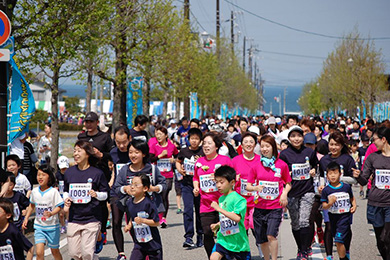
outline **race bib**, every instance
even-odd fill
[[[52,212],[53,208],[46,203],[37,203],[35,204],[36,212],[36,218],[41,219],[43,221],[51,221],[53,218],[53,216],[52,216],[48,218],[45,215],[44,217],[44,213],[45,211]]]
[[[157,162],[157,168],[158,168],[160,172],[170,172],[172,168],[172,165],[169,158],[165,158],[163,159],[159,159]]]
[[[136,238],[139,243],[145,243],[151,241],[152,239],[151,231],[149,226],[145,224],[136,224],[136,222],[133,222],[134,232],[136,236]]]
[[[293,164],[292,167],[292,179],[295,180],[306,180],[310,179],[310,165],[309,163],[305,163],[303,164]]]
[[[15,260],[15,255],[14,257],[13,249],[11,245],[0,246],[0,260]]]
[[[175,176],[177,181],[179,181],[183,180],[183,175],[181,173],[180,174],[178,170],[175,170]]]
[[[187,158],[184,159],[184,163],[183,165],[187,175],[194,175],[194,172],[195,162]]]
[[[14,208],[14,212],[13,221],[15,221],[15,222],[19,220],[20,216],[20,210],[17,203],[13,203]]]
[[[228,236],[239,233],[239,227],[238,223],[228,218],[224,215],[220,214],[219,216],[220,224],[220,232],[221,232],[223,236]]]
[[[91,201],[91,197],[89,194],[89,192],[92,188],[92,183],[73,183],[75,184],[70,184],[69,195],[74,203],[79,204],[85,204],[90,202]]]
[[[126,176],[126,181],[128,185],[131,185],[132,183],[132,179],[133,181],[134,176]]]
[[[122,167],[126,165],[127,164],[117,164],[115,165],[116,169],[116,175],[118,175],[120,170],[121,170]]]
[[[328,196],[335,196],[336,198],[336,200],[329,210],[330,213],[336,214],[340,214],[345,213],[350,211],[351,204],[350,201],[350,197],[348,193],[344,192],[335,192],[337,193],[333,193],[330,195]]]
[[[247,188],[248,181],[245,179],[241,179],[240,194],[246,196],[254,196],[254,193],[252,192],[247,191],[246,187]]]
[[[390,170],[376,170],[375,173],[375,186],[379,189],[390,189]]]
[[[264,187],[261,192],[258,192],[258,193],[260,197],[266,200],[275,200],[279,195],[279,183],[277,182],[263,181],[259,181],[259,183],[258,185],[264,186]]]
[[[207,193],[212,192],[214,192],[218,190],[216,186],[216,183],[212,175],[210,174],[205,174],[207,175],[203,175],[199,176],[200,182],[200,186],[201,190]]]
[[[27,195],[26,194],[25,190],[22,185],[16,185],[18,184],[15,185],[13,190],[16,191],[17,191],[23,194],[23,195]]]

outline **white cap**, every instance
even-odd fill
[[[176,120],[175,119],[171,119],[169,122],[170,126],[172,124],[176,124]]]
[[[256,126],[251,126],[248,128],[248,132],[251,132],[257,135],[260,135],[260,131],[258,127]]]
[[[69,168],[69,159],[65,156],[60,156],[58,159],[57,163],[59,167],[59,169],[68,168]]]
[[[281,118],[279,117],[278,116],[275,120],[275,121],[277,124],[281,123]]]
[[[273,117],[269,117],[268,119],[268,123],[267,121],[268,125],[272,124],[276,124],[276,120],[275,117],[271,116]]]
[[[343,120],[341,120],[340,123],[340,125],[346,125],[346,122]]]

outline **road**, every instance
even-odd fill
[[[168,229],[159,229],[162,238],[164,258],[165,260],[183,259],[190,260],[207,259],[204,248],[184,249],[182,245],[184,238],[183,218],[181,214],[176,214],[176,205],[171,205],[168,217]],[[351,249],[351,259],[368,259],[372,260],[381,259],[378,253],[372,226],[367,224],[366,215],[366,210],[367,200],[362,200],[357,196],[357,202],[358,206],[357,211],[354,215],[353,226],[352,224],[353,235]],[[280,228],[279,241],[279,259],[288,260],[295,259],[296,255],[296,247],[291,231],[290,220],[283,220]],[[101,260],[116,259],[117,253],[112,238],[111,230],[108,230],[108,241],[103,250],[99,255]],[[71,259],[68,255],[68,248],[65,235],[61,235],[61,250],[64,260]],[[315,244],[313,248],[312,260],[322,260],[323,256],[322,252],[324,249]],[[259,254],[255,244],[254,237],[250,234],[250,244],[252,255],[252,259],[259,260]],[[130,255],[133,245],[132,240],[129,234],[125,234],[125,249],[127,257]],[[53,259],[48,248],[45,252],[45,259]],[[170,201],[174,203],[175,199],[174,191],[170,193]],[[354,194],[358,196],[358,187],[353,187]],[[338,259],[336,249],[334,246],[334,259]],[[28,237],[33,242],[33,234],[29,234]]]

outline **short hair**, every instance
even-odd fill
[[[276,142],[274,137],[270,135],[264,135],[260,140],[260,145],[262,141],[269,143],[271,145],[272,149],[272,154],[275,159],[279,158],[278,157],[278,151]]]
[[[202,135],[203,135],[201,130],[197,128],[191,128],[188,132],[188,138],[189,138],[194,135],[196,135],[201,139],[202,139]]]
[[[337,130],[337,125],[335,124],[329,124],[329,129],[332,129]]]
[[[340,172],[341,172],[341,169],[340,164],[336,163],[338,162],[333,161],[329,163],[326,169],[327,172],[337,170]]]
[[[155,131],[158,132],[156,131],[160,131],[166,135],[168,135],[168,132],[166,127],[162,126],[158,126]]]
[[[39,172],[39,170],[47,174],[48,174],[49,177],[48,186],[51,187],[56,183],[56,179],[54,173],[55,173],[55,169],[50,166],[51,165],[46,164],[42,164],[38,169]]]
[[[287,120],[286,119],[287,123],[288,123],[290,119],[295,120],[297,124],[298,122],[298,116],[294,115],[288,115]]]
[[[16,162],[16,163],[19,168],[22,164],[20,159],[18,155],[14,154],[9,154],[11,155],[6,156],[5,161],[6,166],[7,164],[7,162],[11,160]]]
[[[347,154],[349,153],[349,149],[347,145],[346,146],[346,141],[344,136],[341,132],[337,131],[333,133],[329,136],[329,143],[330,141],[330,140],[334,140],[334,141],[342,146],[341,154]]]
[[[147,118],[145,115],[137,115],[135,119],[134,120],[134,126],[143,125],[149,122],[148,116]]]
[[[139,177],[141,180],[143,187],[147,187],[149,189],[151,184],[149,176],[148,176],[144,173],[139,173],[135,175],[135,177]]]
[[[238,121],[238,125],[241,125],[239,124],[243,121],[247,123],[248,125],[248,120],[246,118],[242,117],[240,117]]]
[[[7,180],[15,185],[16,183],[16,177],[12,174],[13,175],[9,175]]]
[[[84,150],[89,157],[88,156],[88,161],[91,166],[96,166],[99,161],[100,161],[99,158],[96,157],[92,144],[89,142],[81,140],[79,140],[75,143],[74,147],[78,146],[79,147]]]
[[[289,146],[290,143],[289,142],[287,139],[283,139],[280,143],[281,145],[283,143],[284,144],[288,146]]]
[[[184,116],[183,116],[180,121],[182,122],[183,121],[188,121],[188,118]]]
[[[301,120],[300,124],[301,126],[303,125],[307,126],[310,130],[312,133],[315,129],[315,125],[313,120],[305,118],[306,119]]]
[[[382,127],[384,126],[380,127],[375,131],[375,132],[379,138],[381,138],[385,137],[388,143],[390,144],[390,128],[386,127]]]
[[[223,143],[222,145],[222,139],[221,141],[220,135],[217,134],[213,132],[209,132],[204,135],[202,140],[203,140],[207,137],[211,137],[217,148],[217,150],[221,147],[222,147]]]
[[[348,142],[349,145],[353,146],[354,145],[358,145],[359,144],[359,140],[352,139],[351,138]]]
[[[242,136],[241,143],[244,139],[244,138],[248,137],[248,136],[254,139],[255,143],[257,143],[257,137],[254,133],[250,132],[244,132],[246,133]]]
[[[236,173],[235,169],[227,165],[222,165],[224,166],[219,167],[215,172],[214,176],[217,177],[225,178],[228,182],[232,182],[231,181],[236,179]]]
[[[193,123],[195,123],[199,126],[200,125],[200,121],[198,119],[194,118],[190,120],[190,124]]]
[[[13,214],[14,210],[13,207],[13,203],[9,200],[5,198],[0,198],[0,208],[2,208],[5,212],[5,214],[11,214],[11,216],[8,220],[8,222],[13,222]]]
[[[130,131],[128,127],[123,125],[119,126],[114,129],[114,136],[118,133],[122,135],[122,134],[126,134],[129,139],[130,135]]]
[[[139,140],[135,139],[130,144],[129,149],[132,146],[137,150],[141,151],[143,155],[146,155],[143,158],[143,163],[146,164],[149,160],[149,148],[148,144],[144,141],[143,140]]]

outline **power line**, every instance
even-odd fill
[[[294,54],[278,52],[268,51],[260,50],[260,52],[265,53],[280,55],[290,56],[297,57],[310,58],[315,59],[319,59],[323,60],[327,58],[326,57],[312,56],[308,55],[304,55]]]
[[[345,39],[345,37],[336,36],[313,32],[308,31],[292,27],[269,19],[254,13],[248,10],[243,8],[236,4],[228,0],[225,0],[225,2],[229,3],[245,12],[246,12],[258,18],[273,24],[295,31],[312,35],[329,38],[338,39]],[[376,37],[372,38],[358,38],[356,39],[363,40],[390,40],[390,37]]]

